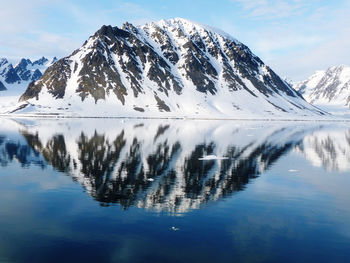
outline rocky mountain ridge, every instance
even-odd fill
[[[5,58],[0,58],[0,90],[2,86],[5,91],[7,85],[15,84],[19,84],[22,82],[28,82],[35,81],[41,78],[46,68],[56,62],[58,58],[53,58],[50,62],[48,58],[43,57],[39,59],[32,62],[30,59],[23,58],[15,65]]]
[[[69,56],[61,59],[51,66],[39,80],[30,84],[26,91],[21,97],[22,105],[18,108],[39,113],[51,113],[67,115],[102,116],[202,117],[227,117],[231,118],[265,116],[273,117],[319,116],[325,113],[308,104],[302,97],[249,50],[247,46],[221,31],[183,19],[164,20],[136,27],[129,23],[123,24],[121,28],[109,26],[104,26],[86,41],[83,46],[75,51]]]
[[[339,105],[343,106],[350,107],[350,66],[341,65],[339,66],[333,66],[324,71],[317,71],[311,76],[306,80],[294,84],[294,88],[302,94],[305,99],[309,102],[313,104],[320,105]]]
[[[43,57],[33,61],[27,58],[23,58],[18,61],[12,60],[5,58],[0,58],[0,113],[17,104],[20,97],[23,94],[30,83],[37,80],[41,78],[46,69],[57,61],[57,58],[48,59],[48,58]]]

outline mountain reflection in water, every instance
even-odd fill
[[[199,208],[202,204],[224,198],[244,189],[249,182],[267,169],[282,156],[292,150],[302,153],[316,165],[322,165],[329,169],[350,169],[350,129],[329,130],[326,125],[288,122],[283,123],[202,121],[138,120],[49,120],[39,121],[33,125],[7,120],[2,120],[2,124],[14,127],[11,133],[0,134],[0,163],[4,166],[15,160],[24,166],[38,165],[44,168],[49,165],[57,170],[70,176],[84,187],[87,193],[103,205],[118,203],[124,209],[133,206],[175,213],[180,213]],[[200,159],[209,155],[226,158],[216,158]]]
[[[313,133],[306,136],[303,140],[303,144],[300,145],[297,150],[301,153],[315,166],[319,167],[323,166],[329,171],[350,171],[350,129],[339,129],[333,128],[331,131],[327,130],[319,130]]]

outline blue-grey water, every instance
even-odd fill
[[[18,120],[0,119],[0,262],[349,262],[350,254],[350,123],[222,121],[108,119],[68,119]]]

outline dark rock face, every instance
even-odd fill
[[[31,77],[31,80],[34,81],[35,81],[42,77],[42,72],[38,69],[36,69]]]
[[[124,97],[126,94],[126,90],[121,81],[120,76],[118,72],[113,65],[114,64],[111,58],[111,54],[107,52],[107,59],[103,54],[102,52],[91,52],[82,60],[83,66],[80,71],[79,75],[81,75],[81,81],[77,90],[83,101],[90,94],[96,101],[99,99],[105,99],[107,93],[113,91],[117,96],[122,103],[124,103]],[[103,50],[104,48],[103,44],[99,43],[97,47],[98,49]]]
[[[6,75],[5,76],[5,82],[9,84],[11,84],[21,81],[21,79],[18,75],[16,69],[11,66],[13,65],[9,65],[7,71]]]
[[[2,91],[7,90],[4,84],[0,81],[0,91]]]
[[[0,67],[1,67],[7,64],[8,62],[9,61],[5,58],[0,58]]]
[[[32,65],[43,65],[48,62],[48,59],[44,57],[41,58],[33,62]],[[57,59],[55,56],[53,60]]]
[[[27,67],[28,65],[32,65],[32,62],[28,59],[22,59],[19,64],[15,67],[15,70],[17,74],[21,80],[28,81],[30,79],[31,75],[31,71],[27,70]]]
[[[61,59],[53,65],[47,69],[46,74],[39,81],[35,82],[31,82],[24,94],[20,97],[20,101],[24,101],[29,99],[34,98],[38,99],[38,95],[43,88],[44,84],[48,84],[48,89],[51,94],[56,98],[63,98],[65,92],[65,88],[67,84],[67,80],[70,76],[71,72],[69,65],[70,61],[66,59]],[[50,78],[47,76],[52,76]]]
[[[267,98],[277,95],[304,99],[248,49],[248,47],[226,35],[206,27],[181,19],[175,19],[136,27],[129,23],[123,24],[121,28],[109,26],[103,26],[85,42],[83,46],[64,59],[58,61],[47,70],[40,80],[31,84],[21,98],[21,101],[37,97],[44,86],[57,99],[63,98],[67,88],[67,82],[74,74],[74,83],[69,88],[84,101],[88,97],[93,98],[96,104],[99,100],[105,100],[113,92],[121,104],[125,105],[126,101],[137,98],[151,90],[153,104],[157,105],[160,111],[170,112],[179,105],[170,105],[166,98],[183,94],[185,87],[206,95],[216,95],[219,89],[225,89],[232,93],[233,98],[236,91],[245,91],[257,98],[260,93]],[[145,106],[135,105],[133,109],[143,113]],[[287,110],[278,106],[280,112]],[[44,58],[33,63],[41,63]],[[290,107],[302,108],[293,104]]]
[[[156,95],[154,96],[156,101],[157,101],[157,105],[160,111],[163,111],[170,112],[170,109],[168,105]]]
[[[19,101],[24,101],[30,98],[34,98],[38,99],[38,95],[40,92],[42,88],[42,86],[36,85],[35,86],[35,82],[31,82],[23,95],[21,96]]]

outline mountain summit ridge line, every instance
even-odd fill
[[[51,66],[39,80],[31,83],[20,99],[22,107],[29,111],[40,113],[56,113],[65,115],[94,116],[122,116],[201,117],[226,117],[231,118],[265,116],[276,118],[311,116],[318,116],[326,114],[309,104],[288,84],[266,65],[243,44],[222,31],[179,18],[149,23],[136,27],[129,23],[124,23],[121,28],[104,25],[79,48],[70,55],[61,59]]]

